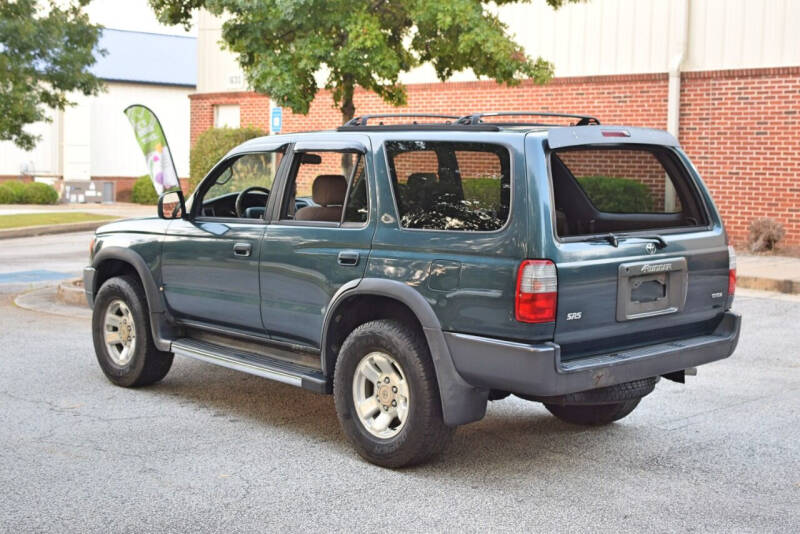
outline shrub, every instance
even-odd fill
[[[19,181],[10,181],[0,184],[0,204],[54,204],[58,202],[59,196],[58,192],[50,185],[36,182],[26,183]]]
[[[776,221],[770,218],[760,218],[752,221],[749,227],[749,237],[748,244],[752,252],[765,252],[775,250],[777,243],[784,237],[785,233],[784,227]]]
[[[44,183],[35,182],[24,184],[22,199],[22,203],[29,204],[54,204],[58,202],[59,198],[58,192],[51,186]]]
[[[24,202],[24,199],[26,187],[25,183],[18,181],[8,181],[0,184],[0,188],[3,190],[1,203],[8,204],[19,204]]]
[[[145,175],[138,178],[134,184],[131,195],[132,202],[139,204],[153,205],[157,204],[158,196],[149,175]]]
[[[15,198],[14,194],[11,189],[7,186],[5,182],[0,185],[0,204],[10,204],[15,203]]]
[[[586,176],[577,178],[579,183],[595,207],[600,211],[614,213],[646,213],[653,211],[653,201],[649,190],[646,185],[635,180],[615,177],[601,176]]]
[[[265,135],[264,131],[254,127],[248,127],[235,129],[227,128],[212,128],[202,133],[197,139],[190,152],[190,190],[193,190],[212,168],[228,151],[247,140]]]

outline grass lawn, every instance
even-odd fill
[[[50,213],[31,213],[0,215],[0,230],[5,229],[33,226],[48,225],[94,221],[111,220],[117,217],[105,215],[99,215],[81,212],[52,212]]]

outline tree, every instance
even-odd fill
[[[99,27],[90,23],[82,8],[89,0],[70,2],[52,0],[44,7],[36,0],[0,0],[0,140],[10,140],[23,149],[31,150],[39,138],[24,130],[24,126],[41,121],[48,121],[47,108],[62,110],[69,104],[68,93],[76,91],[86,95],[98,94],[103,83],[87,70],[95,61],[94,50],[101,31]]]
[[[318,90],[315,74],[323,71],[327,76],[324,87],[330,90],[345,122],[354,116],[353,90],[359,86],[376,93],[389,103],[398,106],[406,104],[406,90],[399,80],[400,73],[425,63],[432,63],[438,77],[444,81],[457,72],[470,67],[477,76],[490,78],[512,86],[527,78],[542,84],[552,77],[553,67],[548,61],[530,58],[508,33],[507,26],[486,6],[516,3],[520,0],[325,0],[259,0],[248,2],[237,0],[149,0],[163,23],[189,25],[192,10],[203,7],[216,15],[226,15],[222,36],[227,48],[238,55],[238,60],[252,89],[299,113],[306,114]],[[553,8],[578,0],[544,0]]]

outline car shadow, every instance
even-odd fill
[[[485,418],[480,421],[459,427],[450,445],[441,456],[424,465],[403,469],[404,474],[423,477],[434,476],[464,480],[472,478],[479,464],[483,473],[490,467],[497,473],[514,473],[543,461],[572,463],[581,462],[581,442],[613,441],[634,430],[618,424],[600,428],[587,428],[564,423],[549,414],[541,404],[525,401],[512,396],[502,401],[491,402]],[[242,422],[263,427],[266,432],[280,430],[330,448],[330,455],[358,456],[340,429],[332,396],[315,394],[301,389],[222,368],[177,358],[175,367],[164,381],[147,389],[152,394],[170,396],[192,404],[232,423]],[[363,462],[366,467],[379,468]]]

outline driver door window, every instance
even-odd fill
[[[263,219],[268,199],[282,154],[278,152],[245,154],[235,159],[217,175],[210,186],[202,193],[199,214],[204,217],[258,219]]]

